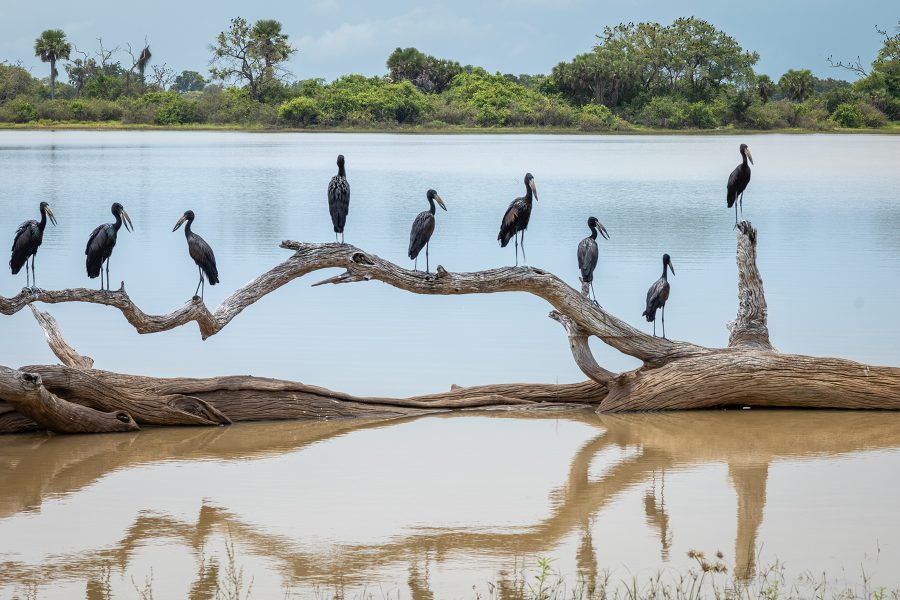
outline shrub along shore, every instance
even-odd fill
[[[423,54],[415,48],[397,49],[386,60],[385,76],[348,75],[329,82],[319,79],[292,80],[283,67],[296,50],[278,21],[264,19],[253,24],[237,17],[215,40],[209,78],[193,70],[177,75],[164,64],[156,64],[147,44],[139,54],[103,48],[93,53],[74,49],[61,30],[47,30],[35,41],[35,53],[50,64],[51,77],[41,80],[19,65],[0,62],[0,127],[76,127],[435,132],[571,132],[606,133],[780,131],[900,131],[900,34],[879,30],[884,46],[869,66],[829,61],[839,74],[852,74],[856,81],[816,77],[808,70],[789,70],[776,81],[753,70],[759,56],[707,22],[691,16],[664,26],[656,23],[623,24],[606,28],[590,51],[558,64],[549,75],[488,73],[485,69]],[[68,82],[56,81],[59,63],[67,71]]]

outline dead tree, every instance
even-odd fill
[[[762,279],[756,265],[757,231],[745,220],[737,230],[738,310],[726,348],[714,348],[649,336],[611,314],[549,272],[533,267],[508,267],[470,273],[451,273],[440,267],[432,274],[410,271],[350,245],[282,242],[282,248],[295,251],[291,257],[233,293],[213,312],[197,297],[168,315],[148,315],[132,302],[123,286],[112,292],[83,289],[24,290],[12,298],[0,298],[0,312],[10,315],[33,303],[85,302],[116,307],[139,333],[154,333],[196,322],[204,339],[220,331],[245,308],[298,277],[326,268],[344,268],[344,272],[313,285],[377,281],[417,294],[446,295],[523,292],[541,297],[554,308],[550,316],[564,326],[575,362],[590,380],[577,384],[505,384],[453,389],[447,392],[402,399],[357,397],[301,383],[250,377],[224,377],[205,379],[164,379],[112,373],[91,368],[91,363],[66,344],[52,316],[33,310],[62,366],[33,366],[0,370],[0,433],[38,427],[58,431],[120,431],[126,423],[123,415],[139,425],[218,425],[251,420],[413,415],[431,411],[494,406],[541,407],[550,404],[591,404],[601,412],[689,409],[734,406],[864,409],[900,409],[900,368],[871,366],[844,359],[782,354],[770,344]],[[608,345],[643,362],[642,367],[623,373],[611,373],[596,362],[587,343],[593,335]],[[80,425],[61,425],[58,415],[63,411]],[[67,409],[68,403],[86,407],[98,415]],[[50,396],[60,403],[47,404]]]

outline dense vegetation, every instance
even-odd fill
[[[878,31],[884,45],[871,65],[828,61],[835,67],[856,76],[854,83],[839,79],[818,79],[808,69],[789,70],[776,80],[754,71],[759,54],[743,49],[736,40],[702,19],[680,18],[670,25],[631,23],[605,28],[591,51],[558,64],[549,75],[491,74],[484,69],[426,55],[415,48],[397,49],[386,59],[387,74],[379,77],[348,75],[329,83],[319,79],[294,80],[284,65],[296,51],[278,20],[260,20],[252,24],[238,17],[214,41],[208,78],[196,70],[176,73],[165,64],[151,63],[153,57],[146,41],[139,52],[118,47],[86,52],[71,45],[62,30],[46,30],[35,40],[34,53],[50,66],[47,79],[38,79],[19,65],[0,61],[0,122],[37,123],[119,121],[126,124],[180,125],[199,124],[312,128],[352,128],[553,127],[605,132],[638,128],[709,129],[728,127],[757,129],[792,128],[817,129],[878,127],[900,119],[900,33]],[[69,81],[59,82],[57,64],[63,65]]]

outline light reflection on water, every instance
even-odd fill
[[[524,191],[523,173],[534,172],[540,195],[527,236],[530,263],[553,271],[577,286],[576,244],[587,234],[586,218],[593,213],[607,226],[613,239],[602,241],[596,288],[603,305],[638,327],[647,286],[658,276],[661,253],[670,252],[676,267],[666,331],[673,337],[711,345],[723,345],[736,308],[733,219],[724,205],[724,181],[738,160],[737,143],[748,140],[758,161],[745,200],[746,215],[760,230],[759,262],[767,290],[773,342],[783,351],[844,356],[877,364],[898,364],[900,325],[884,311],[885,299],[900,297],[900,221],[898,143],[896,136],[752,136],[748,137],[432,136],[170,132],[0,132],[0,231],[9,237],[20,222],[35,215],[38,201],[49,200],[59,218],[59,227],[49,229],[37,261],[39,284],[54,288],[97,284],[83,276],[83,246],[92,227],[110,220],[109,204],[121,200],[135,220],[136,232],[123,233],[112,260],[112,281],[125,280],[129,293],[147,312],[169,312],[194,291],[196,270],[187,256],[183,235],[170,228],[187,207],[198,213],[194,228],[214,246],[223,284],[206,288],[207,303],[213,307],[235,289],[287,256],[277,245],[284,238],[318,241],[333,239],[324,194],[338,152],[345,154],[353,193],[346,240],[403,265],[411,219],[426,206],[425,191],[432,186],[447,200],[449,212],[439,212],[431,261],[452,270],[473,270],[513,263],[513,248],[499,249],[495,236],[506,204]],[[157,375],[204,375],[246,373],[300,380],[358,394],[403,395],[445,389],[449,386],[510,381],[576,381],[582,378],[569,356],[561,329],[547,318],[545,302],[525,295],[440,298],[413,296],[376,283],[308,288],[327,272],[300,279],[253,306],[212,339],[202,343],[193,325],[153,336],[138,336],[112,308],[64,305],[50,307],[73,345],[106,369]],[[0,363],[14,366],[54,361],[27,311],[0,321],[0,336],[17,342],[0,344]],[[633,360],[595,344],[600,363],[617,370],[634,366]],[[0,293],[11,296],[25,281],[0,275]]]
[[[282,597],[285,585],[300,591],[334,588],[440,592],[441,597],[463,597],[524,567],[532,573],[538,556],[553,557],[555,568],[571,582],[609,569],[619,577],[688,569],[687,550],[723,551],[731,572],[742,578],[777,558],[788,564],[790,576],[826,572],[834,585],[856,581],[860,565],[872,578],[872,586],[899,587],[900,528],[895,517],[896,473],[900,465],[900,415],[856,412],[714,411],[699,413],[599,416],[589,412],[528,415],[486,412],[383,421],[353,421],[235,425],[227,428],[150,430],[136,434],[79,437],[9,436],[0,451],[0,598],[38,581],[42,598],[70,597],[108,577],[115,598],[134,596],[132,579],[141,584],[152,572],[155,597],[185,597],[187,589],[208,584],[210,564],[217,566],[216,578],[223,579],[229,539],[256,597]]]

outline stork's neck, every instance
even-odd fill
[[[120,229],[123,223],[121,213],[117,213],[115,214],[116,218],[115,222],[113,226],[117,233]]]
[[[339,163],[341,164],[338,164],[338,176],[341,177],[346,177],[345,166],[343,163]]]
[[[47,221],[46,207],[41,207],[40,211],[41,213],[41,219],[39,223],[39,229],[42,233],[44,231]]]
[[[589,225],[589,226],[591,230],[591,239],[596,240],[598,235],[598,233],[597,228],[593,225]]]
[[[662,270],[662,274],[661,278],[667,281],[667,266],[665,262],[664,260]]]
[[[743,159],[742,165],[745,167],[749,166],[748,165],[748,159],[747,155],[746,150],[741,150],[741,154]]]
[[[526,191],[525,200],[530,204],[532,203],[533,197],[533,191],[530,185],[526,184]]]
[[[433,199],[429,197],[428,200],[430,204],[430,208],[429,211],[431,215],[435,215],[436,213],[436,208],[435,203]]]
[[[193,219],[188,219],[186,222],[184,230],[185,236],[186,238],[190,238],[192,232],[191,231],[191,227]]]

